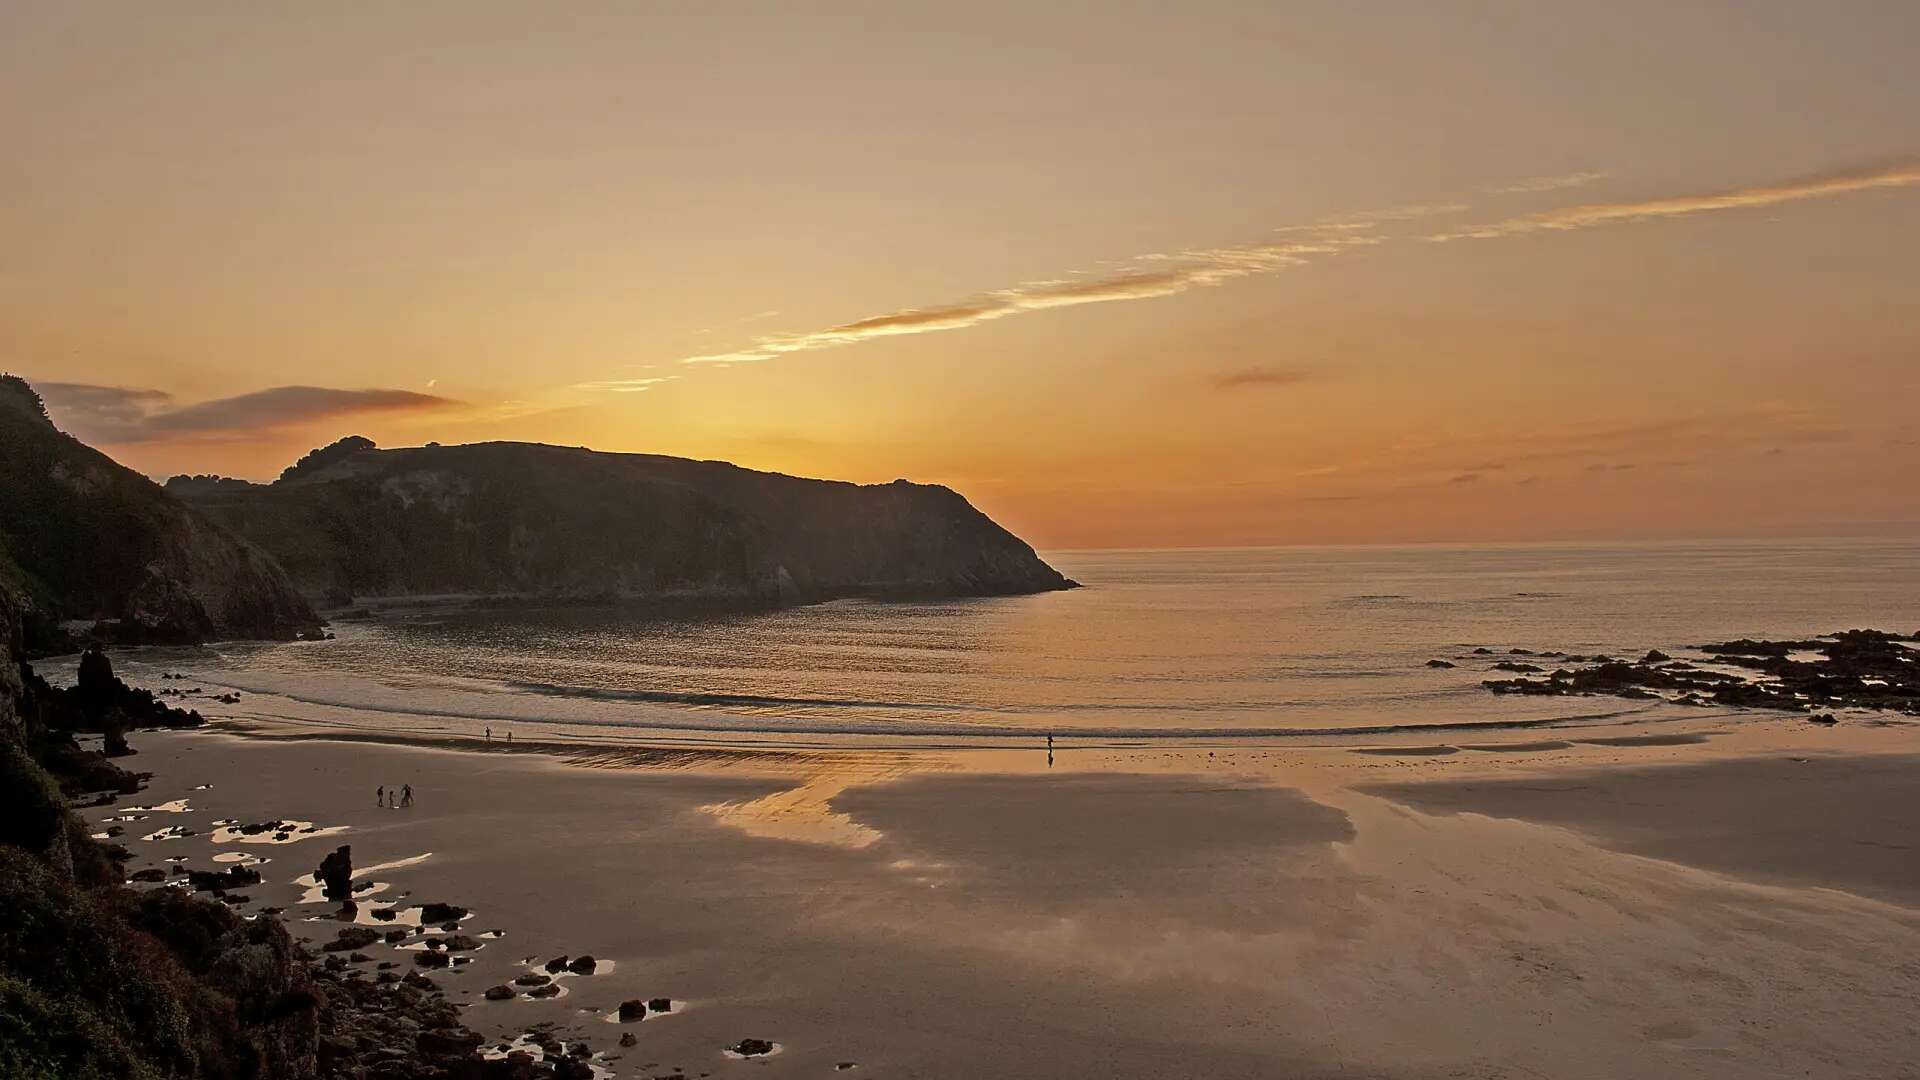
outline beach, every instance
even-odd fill
[[[442,738],[414,743],[203,732],[140,734],[138,766],[156,775],[143,794],[87,813],[91,822],[184,798],[187,808],[122,823],[136,870],[178,855],[203,870],[216,852],[268,857],[243,909],[282,905],[295,934],[322,945],[343,926],[301,878],[338,844],[351,844],[363,924],[373,908],[439,902],[472,909],[460,932],[481,937],[471,963],[429,972],[474,1029],[504,1045],[540,1023],[592,1047],[607,1075],[1276,1077],[1913,1076],[1920,1049],[1909,1023],[1920,982],[1920,879],[1910,846],[1920,829],[1911,726],[1898,721],[1818,728],[1797,715],[1707,715],[1680,725],[1408,743],[1364,738],[1230,746],[1098,745],[958,751],[725,752],[699,744],[620,753]],[[594,974],[560,976],[558,997],[485,1001],[484,990],[582,953],[595,957]],[[287,843],[211,842],[212,821],[311,821]],[[376,942],[352,968],[413,967],[413,950]],[[629,999],[671,998],[672,1011],[621,1025],[615,1010]],[[406,785],[417,797],[410,809],[375,807],[375,788]],[[725,1052],[745,1039],[767,1040],[775,1052],[742,1060]],[[166,825],[196,836],[141,840]]]

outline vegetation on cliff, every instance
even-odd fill
[[[25,613],[26,632],[35,650],[63,647],[55,630],[61,622],[80,620],[99,624],[99,635],[126,642],[190,642],[229,637],[288,638],[317,630],[319,620],[271,559],[139,474],[58,430],[48,418],[37,394],[18,377],[0,375],[0,587]]]
[[[271,485],[238,485],[207,477],[174,479],[168,488],[274,556],[309,596],[473,593],[594,598],[699,598],[775,605],[854,596],[955,596],[1017,594],[1072,587],[1025,544],[948,488],[905,482],[863,485],[796,478],[716,462],[521,443],[501,443],[380,450],[353,436],[311,453]]]

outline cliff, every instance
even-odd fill
[[[314,452],[270,485],[245,485],[208,477],[176,477],[168,489],[273,555],[309,596],[472,593],[558,597],[717,600],[757,604],[788,604],[851,596],[930,597],[1020,594],[1073,587],[1024,543],[945,487],[907,483],[856,485],[753,471],[720,462],[520,443],[500,443],[379,450],[357,436]]]
[[[137,473],[58,430],[45,414],[39,398],[23,380],[0,376],[0,588],[29,613],[25,624],[32,648],[60,647],[52,627],[65,620],[99,621],[104,635],[123,642],[177,643],[237,637],[283,639],[318,630],[318,618],[271,559]]]

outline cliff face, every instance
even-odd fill
[[[0,587],[31,613],[27,629],[36,646],[45,645],[50,624],[63,620],[105,620],[116,639],[128,642],[186,642],[228,637],[289,638],[318,628],[318,619],[272,560],[143,477],[54,428],[36,394],[19,378],[0,377]]]
[[[722,463],[518,443],[378,450],[360,440],[345,440],[310,456],[272,485],[241,485],[204,478],[176,478],[168,487],[213,519],[273,554],[300,589],[314,596],[468,593],[627,598],[698,598],[773,604],[856,596],[960,596],[1028,593],[1073,587],[1026,545],[947,488],[903,482],[865,486],[757,472]]]

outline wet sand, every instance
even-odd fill
[[[462,932],[502,929],[466,966],[434,974],[476,1029],[504,1039],[549,1020],[616,1058],[601,1062],[614,1076],[1181,1077],[1914,1077],[1920,1042],[1910,1023],[1920,990],[1920,863],[1906,847],[1920,831],[1920,728],[1818,733],[1774,719],[1698,740],[1473,742],[1470,753],[1433,754],[1434,746],[1223,750],[1064,749],[1051,770],[1040,753],[771,755],[532,753],[189,733],[140,735],[137,767],[157,772],[151,790],[89,820],[185,797],[190,808],[124,824],[137,869],[180,854],[204,870],[215,852],[267,856],[251,907],[295,904],[319,857],[341,842],[383,887],[375,900],[446,901],[474,909]],[[522,958],[587,953],[612,964],[547,1001],[483,1002],[480,991],[523,972]],[[265,845],[211,844],[211,821],[298,819],[345,832]],[[603,1019],[625,998],[666,996],[685,1006],[625,1027]],[[290,926],[318,941],[334,936],[327,904],[288,907]],[[730,1060],[722,1049],[750,1036],[781,1044],[771,1059]],[[414,786],[412,810],[376,809],[374,787]],[[169,824],[197,831],[185,839],[139,840]],[[376,944],[368,955],[411,963],[411,953]]]

